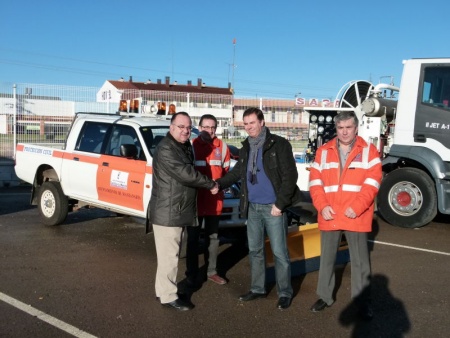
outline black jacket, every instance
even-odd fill
[[[159,143],[155,151],[153,159],[152,189],[150,203],[150,213],[149,218],[151,223],[164,226],[190,226],[196,223],[197,206],[196,202],[197,198],[197,188],[204,188],[209,189],[213,188],[215,184],[213,180],[201,174],[194,169],[194,164],[192,147],[189,141],[184,144],[178,142],[168,133]]]
[[[263,146],[263,164],[265,172],[272,184],[275,191],[276,197],[275,206],[281,210],[284,211],[295,203],[301,201],[301,193],[297,185],[298,173],[293,154],[291,144],[284,138],[271,133],[267,127],[265,144]],[[240,150],[238,161],[229,173],[217,181],[222,188],[227,188],[237,181],[241,180],[241,188],[240,209],[242,217],[247,217],[248,205],[247,175],[248,158],[250,147],[248,138],[242,142],[243,146]]]

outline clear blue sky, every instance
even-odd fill
[[[57,84],[100,87],[106,80],[127,79],[132,76],[135,81],[158,80],[169,76],[180,83],[196,82],[199,77],[209,86],[226,87],[229,82],[233,82],[237,97],[293,98],[298,93],[307,98],[334,98],[341,87],[350,80],[365,80],[378,84],[381,76],[393,76],[395,85],[400,84],[403,59],[423,57],[450,57],[450,1],[444,0],[375,2],[350,0],[346,1],[319,0],[311,1],[291,0],[287,1],[249,0],[208,1],[154,0],[71,0],[22,0],[18,1],[3,1],[0,5],[0,83],[22,83]]]

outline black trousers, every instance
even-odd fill
[[[199,255],[203,253],[205,258],[205,263],[207,266],[207,276],[217,274],[217,260],[219,244],[218,232],[220,217],[219,215],[208,216],[198,217],[199,226],[193,227],[187,227],[187,235],[186,270],[187,278],[194,279],[198,278],[199,270]],[[200,251],[200,235],[202,231],[202,224],[204,220],[205,245]]]

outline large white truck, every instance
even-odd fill
[[[310,114],[310,142],[306,156],[312,161],[316,148],[335,136],[333,117],[342,110],[354,110],[359,118],[359,135],[378,147],[382,161],[384,175],[377,199],[377,208],[380,215],[390,224],[410,228],[422,227],[432,221],[438,213],[450,214],[450,58],[430,58],[428,59],[411,59],[403,62],[404,66],[400,87],[396,87],[391,83],[374,85],[366,81],[352,81],[345,85],[338,95],[339,107],[330,107],[307,109]]]

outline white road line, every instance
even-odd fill
[[[43,312],[34,308],[30,305],[21,302],[1,292],[0,293],[0,300],[5,302],[27,313],[32,316],[37,317],[38,319],[48,323],[53,326],[70,334],[76,337],[83,338],[96,338],[96,337],[71,325],[66,323]]]
[[[450,253],[446,252],[437,251],[414,247],[396,244],[392,243],[377,241],[372,240],[368,240],[369,242],[373,242],[373,243],[386,245],[393,246],[397,247],[410,249],[414,250],[421,251],[438,254],[450,256]]]

